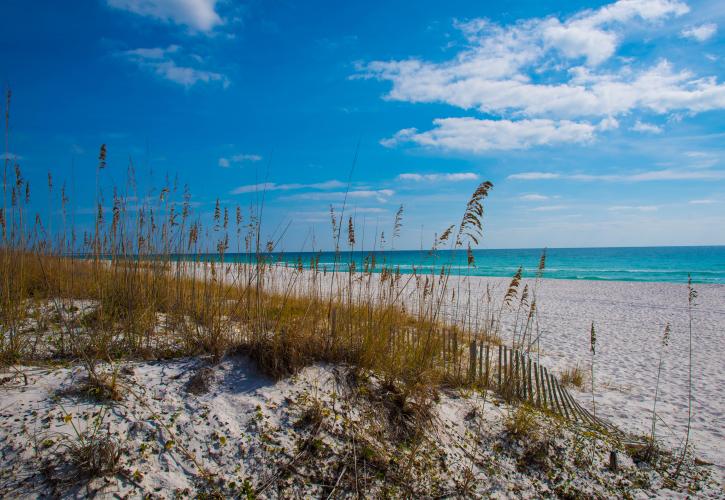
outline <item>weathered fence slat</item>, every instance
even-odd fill
[[[483,377],[483,359],[484,345],[482,341],[478,343],[478,379],[479,383],[482,381]]]
[[[469,346],[469,359],[468,378],[472,383],[476,378],[476,366],[477,362],[476,357],[477,353],[477,349],[476,340],[472,340]]]
[[[554,384],[556,390],[559,394],[560,399],[564,410],[565,418],[569,421],[570,417],[567,403],[563,394],[560,386],[556,378],[552,375],[550,375],[552,379],[552,383]]]
[[[532,362],[533,366],[534,373],[534,377],[536,396],[536,402],[537,406],[542,407],[541,389],[540,384],[538,362]]]
[[[498,364],[497,368],[498,376],[498,389],[501,390],[502,384],[502,377],[501,373],[502,367],[502,350],[503,346],[499,344],[498,349]]]
[[[485,368],[484,383],[484,387],[488,388],[489,384],[489,345],[490,344],[486,343],[485,348]]]
[[[530,358],[531,357],[527,357],[527,380],[529,401],[532,405],[534,402],[534,398],[532,380],[532,362]]]

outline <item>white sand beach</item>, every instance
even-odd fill
[[[629,431],[646,433],[650,426],[660,347],[665,326],[669,322],[672,329],[669,346],[665,351],[657,407],[659,436],[672,445],[679,444],[684,437],[687,423],[688,367],[688,291],[686,285],[665,283],[580,281],[543,279],[537,294],[539,307],[542,363],[558,372],[577,364],[588,372],[591,358],[589,338],[590,324],[594,321],[597,337],[595,363],[595,400],[597,413]],[[716,463],[722,470],[725,465],[725,403],[721,390],[725,385],[725,285],[694,285],[698,295],[692,314],[693,350],[692,370],[693,394],[692,441],[700,458]],[[480,291],[489,283],[505,291],[508,280],[481,278],[472,278]],[[591,393],[572,390],[573,394],[591,410]]]

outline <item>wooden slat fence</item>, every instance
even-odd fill
[[[468,343],[467,356],[464,357],[464,349],[459,347],[459,343],[463,343],[456,332],[444,336],[442,357],[446,373],[458,379],[463,379],[494,391],[506,400],[526,402],[534,406],[559,415],[568,420],[611,433],[622,434],[620,430],[600,417],[596,417],[579,403],[549,370],[540,364],[527,353],[507,346],[473,340]]]

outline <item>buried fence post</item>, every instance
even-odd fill
[[[616,450],[612,450],[611,452],[610,450],[609,461],[609,468],[612,472],[616,472],[618,469],[617,458],[617,454]]]

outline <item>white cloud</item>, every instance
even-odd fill
[[[524,173],[513,174],[508,176],[507,179],[518,180],[538,180],[553,179],[557,179],[561,177],[561,175],[557,173],[541,172],[522,172]]]
[[[687,38],[702,42],[706,41],[716,34],[717,30],[717,25],[714,23],[707,23],[697,26],[693,26],[682,30],[680,34],[683,38]]]
[[[354,207],[350,210],[355,213],[359,213],[363,214],[370,213],[376,214],[383,213],[387,213],[388,211],[387,209],[376,207]]]
[[[597,126],[597,129],[601,131],[613,130],[619,128],[619,121],[613,117],[609,117],[603,118]]]
[[[229,80],[225,75],[218,73],[209,71],[201,70],[186,66],[179,66],[173,61],[165,61],[160,63],[152,65],[157,75],[171,81],[182,85],[186,87],[190,87],[200,82],[206,83],[213,82],[221,82],[224,87],[229,86]]]
[[[234,162],[246,162],[244,161],[256,162],[262,160],[262,156],[255,154],[239,154],[232,156],[231,160]]]
[[[580,123],[564,120],[558,122],[547,119],[539,119],[512,121],[508,120],[489,120],[467,117],[463,118],[446,118],[434,120],[435,129],[419,133],[416,129],[405,129],[396,133],[394,137],[381,141],[385,146],[390,147],[403,142],[413,142],[420,146],[475,153],[498,150],[507,150],[524,149],[536,146],[552,144],[586,142],[593,138],[595,127],[585,122]]]
[[[539,172],[526,172],[509,175],[506,179],[515,180],[527,180],[560,179],[589,182],[597,181],[612,182],[636,182],[659,181],[684,180],[718,180],[725,179],[725,171],[681,169],[663,169],[630,174],[566,174]]]
[[[346,198],[350,200],[359,199],[375,199],[381,203],[387,202],[396,192],[390,189],[368,190],[360,190],[325,192],[313,192],[296,194],[286,197],[287,200],[336,200],[340,201]]]
[[[697,199],[689,201],[689,204],[696,205],[709,205],[717,203],[717,201],[710,199]]]
[[[467,172],[469,173],[457,173],[435,174],[404,173],[397,176],[397,180],[410,181],[432,181],[436,182],[441,181],[457,182],[461,181],[476,180],[480,177],[478,174]]]
[[[523,200],[524,201],[544,201],[549,200],[549,197],[544,195],[536,194],[527,194],[519,197],[519,199]]]
[[[230,157],[220,157],[217,164],[221,167],[226,168],[230,167],[233,163],[238,164],[246,162],[257,162],[262,160],[262,157],[260,155],[252,154],[237,154]]]
[[[281,191],[305,189],[315,189],[319,190],[334,189],[338,189],[345,186],[345,184],[336,180],[325,181],[325,182],[305,184],[296,183],[278,184],[269,182],[240,186],[231,191],[231,194],[240,194],[253,192],[270,191]]]
[[[116,55],[129,61],[141,68],[152,72],[160,77],[188,88],[198,83],[220,82],[226,89],[230,82],[226,75],[219,73],[196,68],[176,61],[185,57],[178,45],[171,45],[165,48],[160,47],[152,48],[139,48],[120,52]],[[188,60],[194,57],[187,57]]]
[[[715,165],[720,161],[718,155],[710,152],[694,151],[688,151],[683,154],[688,158],[688,166],[695,168],[709,168]]]
[[[656,125],[639,121],[638,119],[634,125],[630,129],[630,130],[642,133],[660,134],[663,130],[662,128]]]
[[[451,65],[426,63],[415,60],[369,64],[366,68],[366,76],[392,81],[393,86],[386,99],[417,103],[428,102],[440,102],[464,109],[476,109],[485,113],[500,115],[514,113],[528,117],[574,118],[583,117],[602,117],[607,119],[603,127],[615,125],[611,118],[640,110],[662,114],[678,111],[699,112],[725,108],[725,85],[718,83],[715,77],[699,77],[688,71],[675,71],[670,61],[662,60],[649,68],[636,72],[626,67],[614,72],[595,72],[579,66],[571,67],[565,81],[561,83],[533,83],[527,71],[513,71],[500,61],[472,62],[468,65],[461,64],[460,57]]]
[[[676,0],[621,0],[595,10],[582,11],[567,19],[551,17],[520,20],[506,26],[484,19],[454,23],[468,41],[467,45],[449,60],[433,62],[417,58],[387,61],[375,61],[358,66],[357,78],[372,78],[392,82],[385,99],[417,103],[443,103],[467,110],[474,110],[509,120],[527,119],[574,120],[582,127],[600,121],[588,136],[618,127],[617,117],[643,112],[672,115],[678,113],[684,116],[711,110],[725,109],[725,85],[712,76],[704,76],[676,68],[667,59],[643,64],[632,58],[614,58],[621,39],[630,34],[642,35],[642,29],[686,13],[689,9],[684,2]],[[427,140],[426,136],[413,129],[402,129],[396,137],[383,140],[382,145],[393,146],[408,138]],[[542,78],[548,72],[557,76]],[[468,129],[458,131],[467,135]]]
[[[107,0],[108,4],[113,7],[132,12],[139,15],[187,26],[197,31],[208,32],[223,22],[221,18],[215,11],[217,0]]]
[[[622,211],[632,211],[649,212],[653,212],[658,210],[658,206],[648,205],[644,206],[612,206],[607,209],[615,212]]]
[[[558,211],[563,210],[568,208],[568,206],[564,205],[544,205],[546,206],[541,206],[529,209],[530,211],[537,212],[541,212]]]

